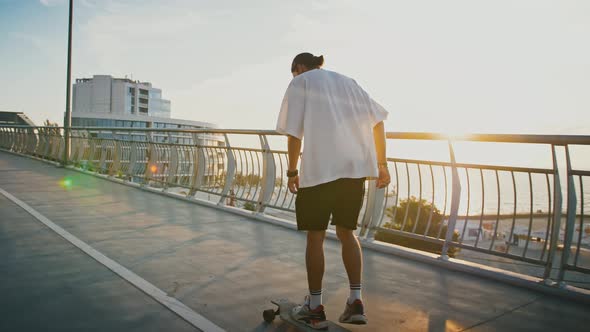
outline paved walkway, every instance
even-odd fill
[[[261,312],[270,306],[270,299],[283,296],[298,300],[306,293],[305,269],[303,251],[306,236],[295,231],[210,208],[158,195],[0,151],[0,187],[79,239],[183,303],[196,312],[227,331],[290,331],[294,330],[278,320],[269,325],[262,321]],[[0,292],[0,331],[79,330],[112,331],[185,331],[197,329],[165,307],[72,245],[4,196],[0,195]],[[400,258],[365,250],[364,294],[370,325],[362,327],[346,326],[356,331],[586,331],[590,307],[496,282]],[[326,275],[324,279],[324,300],[329,318],[335,320],[341,312],[348,290],[346,275],[340,259],[339,242],[326,240]],[[72,187],[68,189],[59,185],[66,176],[72,180]]]

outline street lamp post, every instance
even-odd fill
[[[69,14],[68,37],[68,45],[67,66],[66,101],[66,111],[64,117],[64,141],[65,143],[62,164],[65,167],[68,163],[70,151],[70,138],[71,116],[71,100],[70,96],[71,92],[71,66],[72,32],[73,4],[73,0],[69,0]]]

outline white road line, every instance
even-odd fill
[[[0,187],[0,193],[13,202],[18,205],[41,222],[97,261],[105,266],[166,307],[195,327],[206,332],[210,331],[215,332],[224,330],[191,309],[176,299],[167,295],[166,293],[134,273],[101,253],[63,229],[25,203],[4,190]]]

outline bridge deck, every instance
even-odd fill
[[[305,235],[285,228],[195,204],[158,195],[26,158],[0,152],[0,187],[96,250],[128,269],[215,324],[229,331],[292,331],[278,320],[268,326],[261,319],[262,310],[271,307],[270,300],[281,296],[300,301],[307,290],[304,257]],[[55,233],[4,195],[0,195],[0,313],[0,331],[73,330],[178,331],[197,330],[193,326]],[[553,331],[557,330],[586,331],[588,306],[485,279],[371,251],[364,250],[364,297],[370,324],[364,327],[346,326],[353,331]],[[329,319],[337,320],[348,293],[347,277],[341,262],[338,241],[326,240],[326,273],[324,279],[324,301]],[[66,189],[59,184],[66,176],[72,179],[72,188]]]

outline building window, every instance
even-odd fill
[[[148,108],[146,107],[139,107],[139,112],[142,113],[147,114],[148,112]]]
[[[142,104],[148,104],[148,99],[144,98],[139,98],[139,102]]]
[[[139,90],[140,95],[147,96],[149,96],[149,94],[148,90],[140,89]]]

